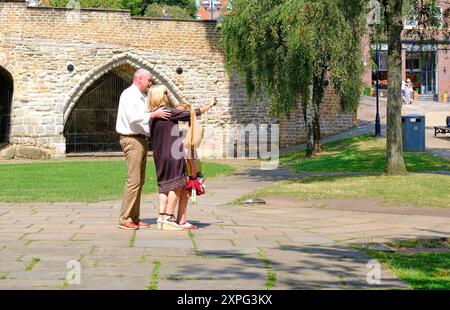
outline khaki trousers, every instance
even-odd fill
[[[119,223],[129,223],[134,222],[136,225],[140,220],[140,210],[141,194],[145,180],[146,165],[148,149],[148,144],[145,138],[141,137],[131,137],[121,136],[120,140],[120,144],[125,156],[127,164],[127,179],[125,185]]]

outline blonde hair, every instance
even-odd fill
[[[151,86],[148,92],[148,98],[147,102],[148,106],[148,112],[152,112],[160,108],[165,106],[171,108],[175,108],[179,110],[189,111],[190,109],[190,105],[188,104],[181,104],[176,106],[170,101],[169,97],[167,103],[165,102],[164,97],[164,96],[166,92],[168,96],[168,90],[166,86],[162,85],[155,85]]]
[[[152,112],[160,108],[165,106],[166,102],[164,99],[164,94],[168,92],[167,88],[163,85],[154,85],[152,86],[151,86],[148,92],[148,102],[147,100],[148,105],[148,109],[151,113]]]

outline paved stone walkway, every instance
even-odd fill
[[[157,289],[264,289],[268,275],[267,262],[276,276],[275,289],[364,289],[407,288],[405,284],[383,270],[381,285],[369,285],[366,280],[368,270],[366,265],[370,259],[363,253],[350,248],[348,243],[361,243],[383,241],[391,239],[450,235],[450,217],[415,215],[413,211],[407,215],[367,211],[342,210],[322,207],[322,202],[283,203],[269,199],[265,205],[243,206],[225,204],[254,190],[291,175],[288,171],[264,172],[257,169],[257,161],[249,161],[249,170],[208,182],[208,195],[199,198],[199,204],[190,207],[189,214],[193,222],[201,227],[198,231],[167,232],[157,230],[154,224],[150,229],[134,232],[120,230],[116,227],[120,201],[114,201],[91,204],[75,203],[31,204],[0,204],[0,289],[144,289],[152,286],[152,272],[157,276]],[[79,260],[81,267],[81,285],[66,285],[65,280],[69,270],[67,265],[70,260]],[[143,218],[153,224],[156,216],[154,208],[156,195],[144,196]]]

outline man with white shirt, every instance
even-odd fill
[[[118,228],[134,230],[141,228],[148,228],[150,225],[140,219],[140,206],[141,194],[145,179],[146,162],[148,150],[148,144],[147,140],[150,134],[149,128],[148,124],[151,118],[166,118],[170,116],[170,111],[166,109],[162,108],[150,113],[147,107],[147,97],[146,93],[151,85],[152,74],[147,70],[140,69],[135,72],[133,79],[133,84],[121,94],[118,111],[116,126],[116,130],[120,135],[120,144],[125,156],[127,163],[127,178],[124,191],[122,205]]]

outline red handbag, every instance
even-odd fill
[[[202,180],[201,178],[197,178],[193,179],[189,178],[186,182],[186,186],[187,194],[191,197],[191,201],[195,204],[197,202],[196,197],[197,196],[203,195],[205,192],[204,184],[202,184]]]

